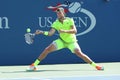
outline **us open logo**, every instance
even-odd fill
[[[59,7],[64,7],[69,13],[70,14],[72,15],[68,17],[70,17],[73,18],[78,32],[76,35],[76,36],[80,36],[86,34],[92,30],[93,30],[94,26],[95,28],[96,23],[96,19],[94,15],[88,10],[81,7],[82,5],[82,3],[78,2],[72,2],[72,3],[67,1],[66,3],[57,5],[58,6],[50,6],[47,8],[53,9]],[[39,26],[43,28],[46,27],[51,27],[51,25],[54,19],[52,18],[54,17],[39,17]]]

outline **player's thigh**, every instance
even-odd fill
[[[80,47],[77,42],[73,42],[75,43],[71,43],[67,46],[69,50],[73,53],[77,52],[75,51],[77,50],[81,51]]]
[[[63,41],[60,39],[56,39],[58,40],[53,41],[52,45],[53,43],[54,45],[57,51],[58,50],[65,48]]]

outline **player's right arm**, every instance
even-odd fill
[[[55,32],[56,30],[53,28],[51,28],[50,31],[46,31],[36,30],[35,34],[38,34],[36,35],[41,34],[48,36],[52,36]]]

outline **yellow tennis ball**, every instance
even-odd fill
[[[31,30],[30,28],[26,28],[28,29],[26,30],[28,33],[32,31]]]

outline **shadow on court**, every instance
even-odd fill
[[[82,71],[87,71],[85,72],[91,71],[95,71],[97,70],[93,70],[87,69],[86,70],[80,69],[75,69],[77,70],[73,69],[75,70],[42,70],[30,71],[22,70],[24,71],[10,71],[0,72],[3,73],[26,73],[33,72],[31,73],[36,72],[69,72],[70,71],[71,72],[72,71],[74,72],[79,71],[77,72]]]

